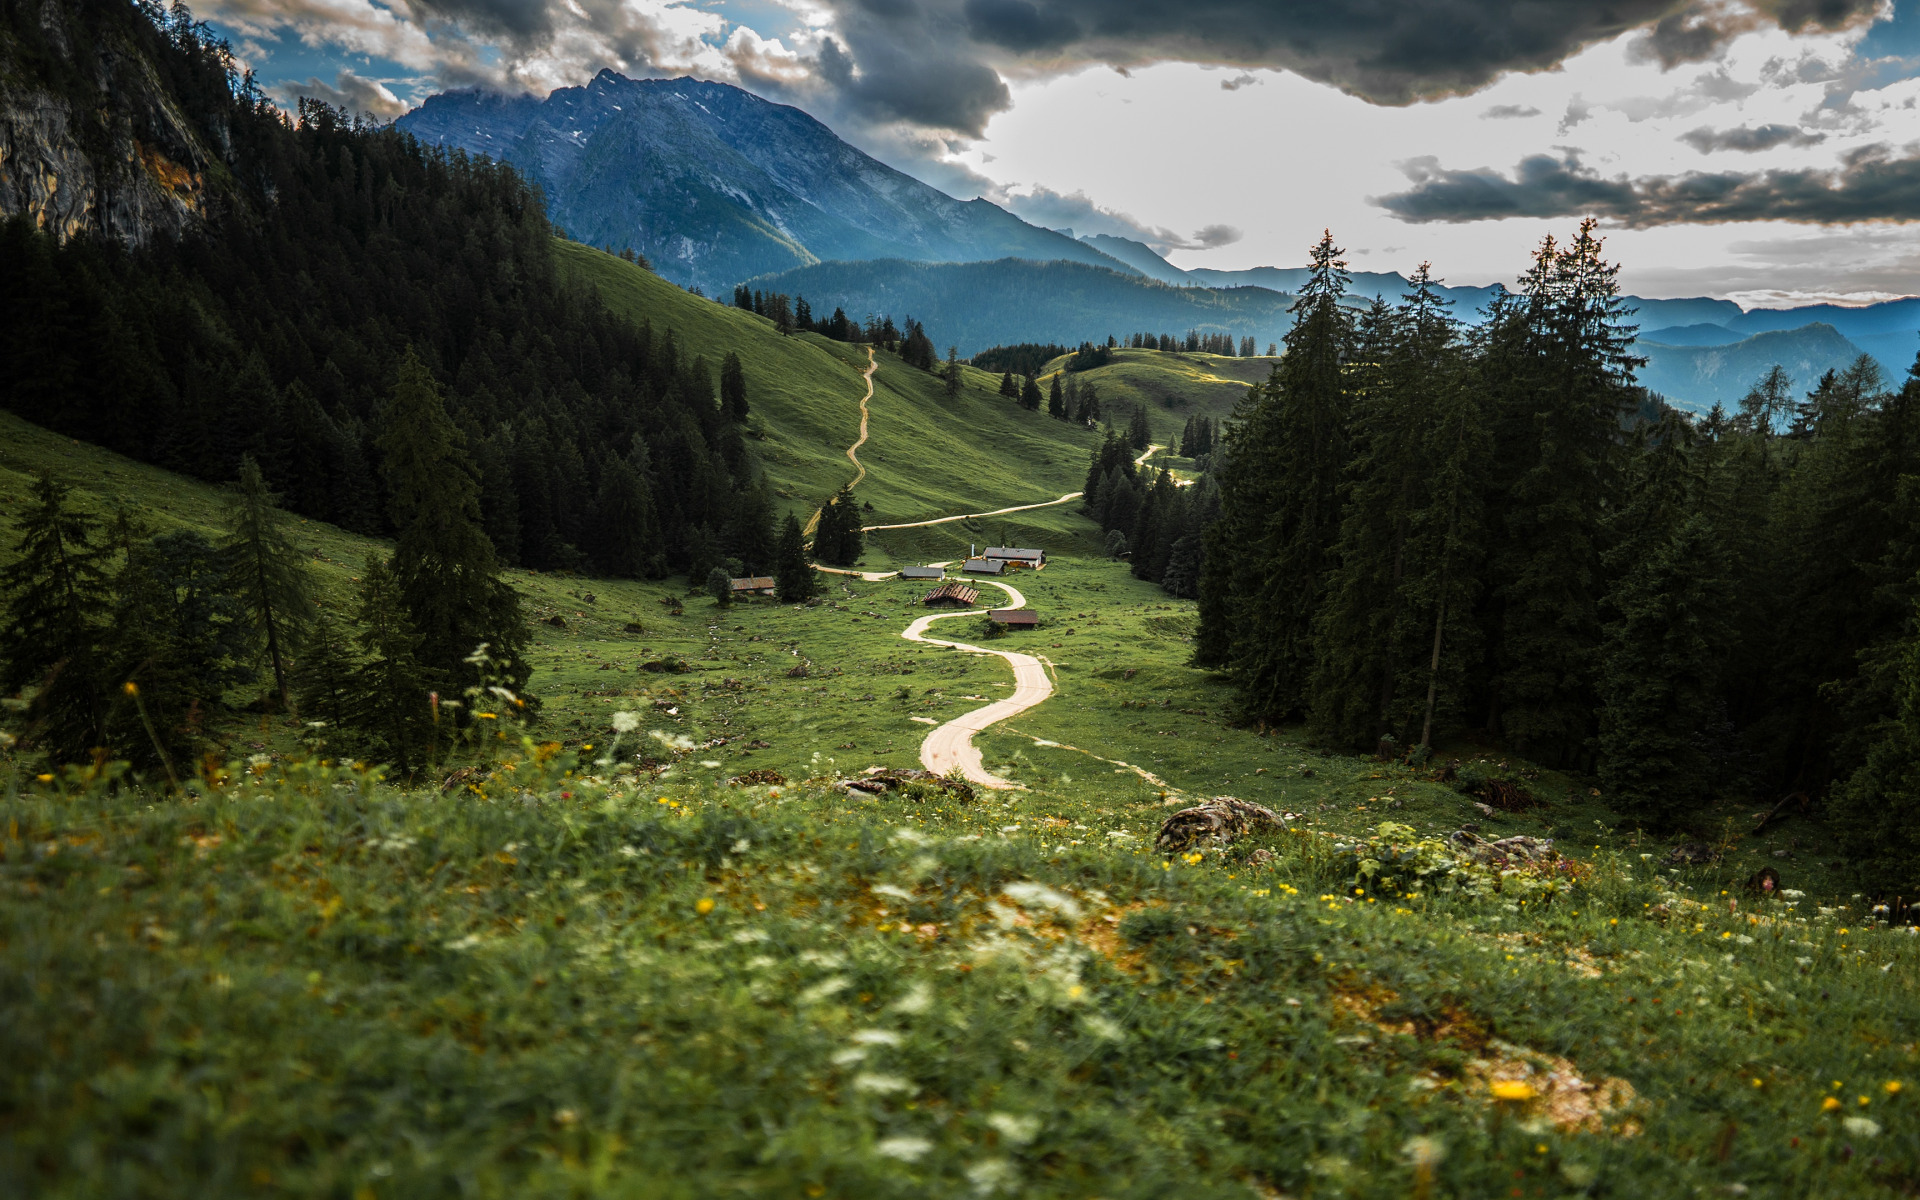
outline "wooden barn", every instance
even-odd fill
[[[1046,562],[1045,551],[1035,548],[989,547],[984,553],[983,557],[990,560],[996,559],[1036,569]]]
[[[995,609],[989,611],[988,616],[994,624],[1012,628],[1036,628],[1039,620],[1037,612],[1030,609]]]
[[[983,558],[974,558],[966,561],[962,568],[963,573],[981,575],[1000,575],[1005,572],[1008,560]]]
[[[774,577],[757,576],[730,579],[731,592],[735,597],[756,595],[771,596],[775,595],[776,583]]]
[[[972,607],[978,599],[978,590],[957,581],[949,581],[929,592],[923,599],[923,604],[929,606]]]
[[[938,567],[924,566],[908,566],[903,568],[898,572],[902,579],[917,580],[932,579],[936,580],[945,578],[944,570]]]

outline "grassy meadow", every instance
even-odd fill
[[[80,1196],[1203,1197],[1911,1196],[1920,1190],[1920,938],[1862,912],[1816,821],[1795,815],[1754,836],[1754,802],[1728,797],[1696,832],[1721,858],[1686,868],[1618,824],[1591,781],[1548,771],[1469,742],[1440,747],[1440,758],[1525,785],[1539,806],[1490,818],[1433,771],[1320,752],[1296,730],[1236,726],[1226,683],[1188,665],[1195,611],[1091,552],[1092,524],[1071,505],[870,536],[865,569],[959,558],[971,543],[1045,545],[1050,566],[1010,576],[1043,624],[987,643],[1046,658],[1058,687],[1051,700],[979,738],[987,766],[1021,791],[848,794],[833,781],[873,766],[913,767],[926,730],[1010,690],[1002,661],[903,641],[927,585],[823,575],[819,604],[715,603],[676,580],[651,583],[508,571],[534,619],[535,722],[489,743],[489,772],[392,779],[293,719],[237,716],[185,796],[164,796],[105,767],[0,778],[0,1196]],[[873,524],[1034,502],[1078,488],[1092,435],[1010,407],[976,371],[961,400],[883,354],[865,451]],[[769,476],[798,511],[846,478],[865,354],[699,299],[606,255],[568,246],[572,267],[717,362],[719,347],[750,343],[750,394]],[[123,501],[160,526],[218,532],[222,493],[0,416],[0,510],[24,498],[32,471],[51,468],[97,513]],[[1217,794],[1288,812],[1292,829],[1184,855],[1152,847],[1168,812]],[[1486,837],[1551,836],[1570,861],[1548,875],[1463,866],[1436,839],[1471,822]],[[340,601],[378,543],[306,521],[294,527],[326,595]],[[1142,389],[1177,372],[1265,371],[1263,362],[1127,351],[1109,371]],[[1763,864],[1778,868],[1785,893],[1756,898],[1741,883]],[[982,619],[956,615],[932,632],[981,644]],[[1150,407],[1161,441],[1187,413]]]

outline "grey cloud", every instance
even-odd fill
[[[1406,221],[1458,223],[1517,216],[1541,218],[1594,215],[1628,227],[1756,221],[1785,221],[1810,224],[1920,221],[1920,157],[1892,158],[1881,145],[1852,152],[1831,170],[1776,170],[1757,173],[1691,172],[1677,176],[1608,179],[1581,166],[1576,156],[1535,155],[1521,161],[1511,177],[1484,168],[1470,171],[1442,169],[1432,157],[1402,164],[1414,187],[1370,201]]]
[[[341,70],[332,85],[311,77],[302,83],[286,83],[271,89],[272,97],[289,109],[295,108],[300,97],[316,99],[352,113],[365,113],[382,120],[390,120],[404,113],[410,106],[396,97],[388,88],[378,82],[360,77],[348,70]]]
[[[1027,0],[965,0],[964,9],[970,34],[976,41],[993,44],[1019,52],[1060,49],[1081,36],[1081,27],[1071,14],[1045,10]]]
[[[1683,134],[1678,139],[1704,154],[1725,150],[1754,153],[1782,146],[1804,147],[1824,142],[1825,133],[1810,133],[1795,126],[1779,124],[1768,124],[1757,127],[1740,127],[1717,131],[1709,127],[1702,127]]]
[[[1716,57],[1728,41],[1741,34],[1770,22],[1789,32],[1798,33],[1813,29],[1832,31],[1871,21],[1878,13],[1878,0],[1750,0],[1738,6],[1721,0],[1703,0],[1657,20],[1629,46],[1631,55],[1641,61],[1658,60],[1664,69]]]
[[[1243,235],[1241,230],[1225,224],[1207,225],[1187,238],[1163,227],[1151,226],[1126,213],[1101,207],[1083,192],[1062,193],[1040,186],[1028,191],[988,197],[1024,219],[1049,228],[1072,228],[1077,234],[1107,234],[1138,241],[1163,254],[1178,250],[1205,250],[1236,243]]]
[[[1224,80],[1220,83],[1221,90],[1230,92],[1236,91],[1244,87],[1256,85],[1261,82],[1258,78],[1250,74],[1242,73],[1230,79]]]
[[[1541,110],[1533,106],[1511,105],[1494,105],[1480,114],[1482,119],[1522,119],[1541,115]]]

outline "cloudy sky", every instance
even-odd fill
[[[793,0],[201,0],[195,10],[225,33],[273,96],[313,95],[389,117],[440,89],[479,85],[539,93],[584,82],[605,66],[634,77],[688,75],[731,82],[807,110],[864,150],[963,198],[982,194],[1041,224],[1140,237],[1183,267],[1296,266],[1323,225],[1331,227],[1357,269],[1405,270],[1424,258],[1450,283],[1510,281],[1543,233],[1568,231],[1587,212],[1602,218],[1628,290],[1650,296],[1714,295],[1771,307],[1819,299],[1860,302],[1920,292],[1920,0]]]

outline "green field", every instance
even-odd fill
[[[1189,417],[1202,415],[1223,421],[1251,385],[1265,382],[1278,359],[1262,357],[1246,359],[1209,354],[1151,350],[1117,349],[1112,363],[1077,374],[1082,385],[1089,383],[1096,385],[1104,411],[1123,427],[1135,404],[1146,407],[1155,442],[1177,448],[1179,436]],[[1046,364],[1046,373],[1064,370],[1065,356]]]
[[[955,558],[972,542],[1045,545],[1051,564],[1012,577],[1044,624],[991,643],[1049,660],[1054,697],[979,739],[988,769],[1023,785],[1010,793],[849,795],[832,784],[872,766],[911,767],[931,726],[1007,693],[1002,661],[903,641],[925,585],[824,576],[821,603],[717,605],[683,586],[509,571],[533,618],[537,724],[498,740],[492,775],[388,781],[291,719],[242,715],[217,730],[216,762],[184,796],[162,796],[99,769],[0,777],[0,1193],[41,1196],[1381,1196],[1903,1196],[1919,1190],[1920,939],[1862,913],[1815,822],[1797,816],[1754,836],[1752,803],[1728,797],[1697,832],[1722,853],[1715,865],[1680,869],[1616,820],[1592,784],[1461,742],[1439,756],[1526,786],[1540,806],[1490,818],[1433,771],[1318,752],[1295,730],[1238,726],[1225,680],[1188,666],[1195,611],[1091,552],[1093,525],[1073,505],[872,536],[865,566]],[[1078,487],[1093,434],[1012,407],[975,371],[961,400],[883,354],[864,459],[875,524],[1045,500]],[[691,296],[608,256],[568,247],[575,270],[710,357],[743,346],[767,474],[798,512],[848,477],[865,349],[776,333],[766,321]],[[0,416],[0,509],[23,500],[32,471],[53,470],[97,513],[123,502],[160,526],[218,531],[223,493]],[[1218,794],[1292,813],[1291,830],[1188,856],[1151,848],[1168,812]],[[1436,838],[1471,822],[1487,837],[1551,836],[1569,859],[1552,877],[1439,868]],[[377,542],[307,521],[295,530],[326,593],[341,598]],[[1124,352],[1106,388],[1218,379],[1263,362]],[[1765,864],[1797,895],[1759,900],[1740,883]],[[981,619],[962,615],[934,633],[979,643]],[[1151,408],[1160,438],[1187,413]]]

